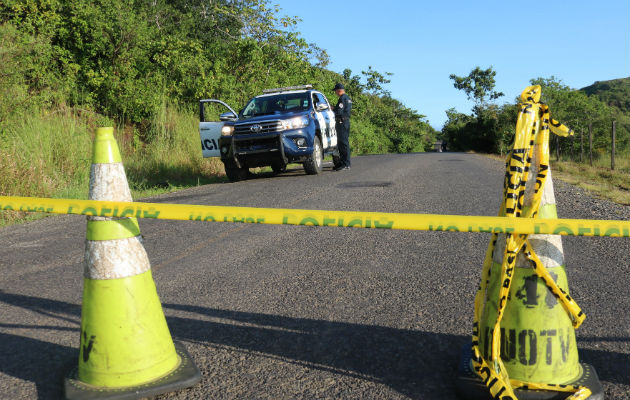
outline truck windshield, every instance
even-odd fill
[[[266,96],[262,96],[254,98],[248,103],[241,113],[241,119],[247,119],[255,116],[279,114],[290,112],[297,112],[309,110],[309,97],[307,92],[300,92],[298,93],[289,93]]]

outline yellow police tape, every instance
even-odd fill
[[[389,229],[402,230],[410,230],[537,234],[548,234],[585,236],[630,237],[630,221],[566,219],[549,219],[425,214],[340,211],[263,208],[127,202],[0,196],[0,210],[113,217],[131,217],[156,219],[269,224]]]

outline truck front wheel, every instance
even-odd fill
[[[227,162],[229,163],[224,163],[226,175],[231,182],[237,182],[246,179],[248,172],[248,168],[244,167],[239,168],[236,164]]]
[[[282,162],[275,162],[271,164],[271,168],[274,173],[277,174],[281,173],[286,171],[287,167],[287,165]]]

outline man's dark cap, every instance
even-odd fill
[[[345,88],[343,84],[339,83],[337,83],[334,88],[333,90],[336,90],[334,91],[341,89],[345,90]]]

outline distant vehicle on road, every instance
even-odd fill
[[[434,148],[433,150],[437,152],[446,152],[447,150],[447,142],[444,140],[437,140],[434,144]]]
[[[332,154],[335,167],[339,160],[337,149],[337,139],[334,114],[326,97],[310,85],[305,85],[263,90],[262,94],[251,99],[238,114],[224,102],[214,99],[200,100],[200,122],[199,127],[203,157],[220,157],[224,164],[227,177],[231,181],[238,181],[246,178],[249,168],[270,166],[275,173],[284,172],[288,163],[302,163],[306,174],[319,174],[322,170],[324,155]],[[209,103],[218,103],[230,109],[219,116],[220,122],[205,121],[205,106]]]

